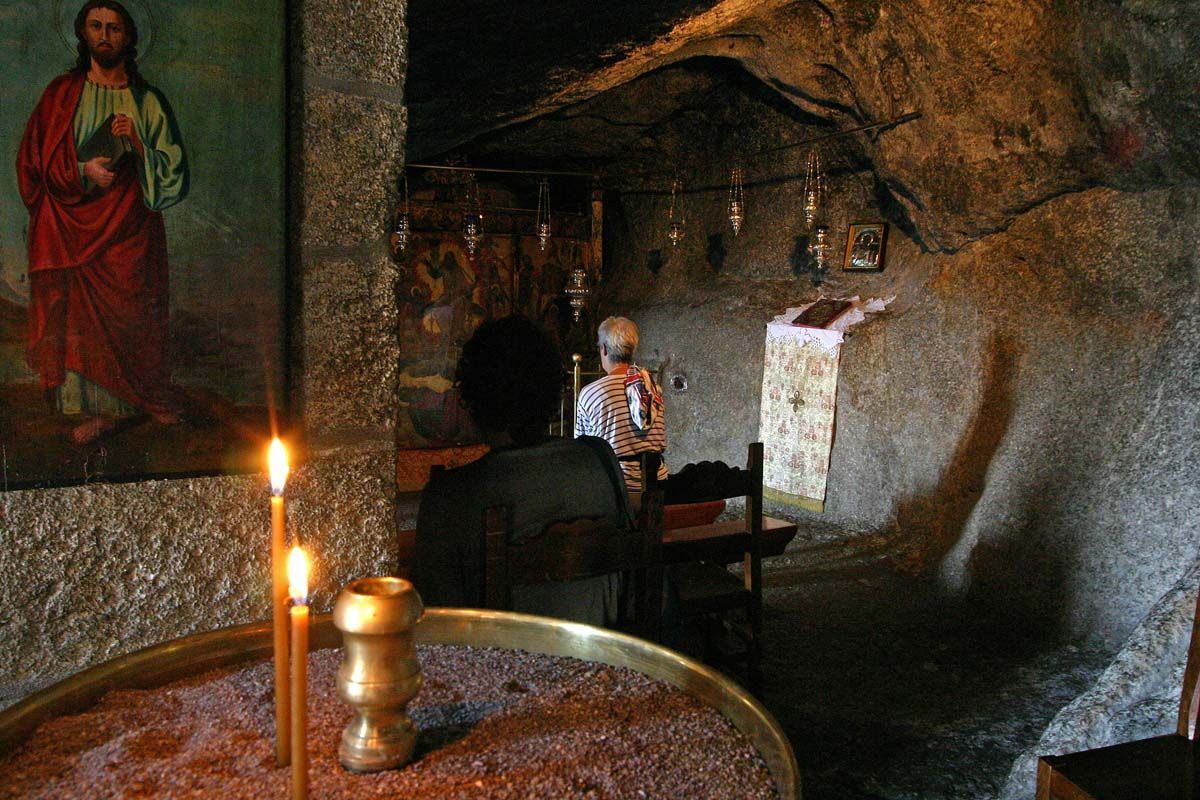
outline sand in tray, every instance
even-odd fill
[[[418,647],[425,684],[407,710],[421,732],[414,760],[402,769],[367,775],[347,773],[337,762],[337,745],[352,711],[336,697],[335,676],[341,650],[323,650],[310,654],[309,712],[310,796],[315,800],[379,798],[717,798],[777,798],[769,772],[755,748],[724,716],[685,692],[631,670],[567,658],[504,650],[432,645]],[[164,798],[210,796],[224,800],[288,797],[289,770],[274,767],[272,671],[270,661],[243,668],[218,670],[152,690],[113,690],[87,712],[46,722],[13,755],[0,761],[0,798]]]

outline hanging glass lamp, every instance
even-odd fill
[[[397,255],[403,254],[407,249],[410,231],[410,213],[407,174],[405,173],[402,180],[403,204],[400,210],[396,215],[391,236],[391,242],[393,253]]]
[[[551,235],[551,222],[549,206],[549,186],[548,179],[543,178],[539,183],[539,188],[537,214],[537,234],[540,250],[545,251]]]
[[[735,167],[731,170],[728,205],[728,216],[735,238],[739,233],[745,217],[744,184],[744,177],[743,170],[739,167]]]
[[[675,248],[685,237],[685,219],[683,209],[682,186],[680,179],[676,178],[672,180],[670,204],[668,212],[668,239]]]
[[[587,273],[583,267],[577,266],[572,270],[569,283],[564,291],[568,297],[573,313],[574,321],[579,322],[582,311],[585,307],[591,291],[587,284]]]
[[[479,194],[479,188],[474,174],[471,174],[467,192],[467,207],[464,213],[463,222],[463,236],[468,255],[473,260],[483,239],[483,216]]]
[[[806,172],[803,201],[803,210],[806,226],[813,226],[821,213],[824,205],[826,192],[826,179],[821,158],[819,153],[815,147],[809,152],[806,165]]]
[[[823,225],[815,227],[812,243],[809,250],[813,260],[813,274],[812,278],[814,285],[819,285],[829,268],[829,259],[831,247],[829,240],[829,228]]]

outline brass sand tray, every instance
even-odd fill
[[[692,786],[691,795],[723,793],[733,780],[739,796],[800,798],[800,780],[790,745],[774,719],[738,685],[689,659],[645,641],[585,625],[512,613],[458,609],[428,609],[415,635],[427,667],[428,708],[413,710],[423,733],[415,760],[406,769],[436,773],[436,784],[453,797],[561,796],[642,797]],[[146,689],[181,680],[179,692],[208,692],[199,675],[217,668],[242,670],[213,683],[213,692],[233,692],[233,704],[253,728],[270,728],[269,663],[271,648],[270,625],[262,623],[195,635],[133,653],[84,672],[36,694],[0,714],[0,753],[12,754],[42,722],[51,730],[68,715],[85,713],[109,690]],[[336,733],[345,721],[348,707],[317,698],[312,705],[313,796],[444,796],[436,793],[409,795],[404,770],[369,776],[342,776],[335,757],[323,759],[321,750],[337,748],[319,737],[323,725]],[[312,628],[311,683],[315,696],[336,667],[341,636],[328,616],[316,618]],[[130,730],[111,751],[88,752],[88,759],[132,757],[139,748],[157,756],[180,743],[148,726]],[[170,796],[172,774],[159,774],[140,784],[95,789],[97,796]],[[221,760],[252,759],[249,772],[261,771],[270,754],[266,740],[201,755]],[[452,683],[475,666],[490,684],[484,695],[459,692]],[[231,768],[238,776],[213,787],[228,797],[254,796],[245,771]],[[536,686],[549,669],[560,670],[568,682],[555,694],[540,696]],[[270,796],[286,794],[286,769],[258,780],[257,789]],[[722,736],[723,720],[702,715],[716,709],[741,735]],[[489,730],[505,744],[492,753]],[[752,794],[756,769],[765,790]],[[675,728],[655,728],[669,717]],[[0,755],[0,776],[10,759]],[[321,763],[329,778],[322,788]],[[589,700],[595,686],[603,691]]]

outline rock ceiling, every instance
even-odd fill
[[[411,0],[409,7],[410,51],[410,160],[439,157],[453,151],[503,158],[511,163],[633,170],[655,158],[665,121],[713,130],[739,123],[719,110],[734,106],[733,96],[752,96],[786,117],[800,140],[820,126],[839,130],[919,111],[920,119],[857,139],[872,170],[902,204],[928,247],[951,251],[1009,224],[1019,213],[1060,194],[1102,184],[1132,189],[1195,181],[1200,175],[1200,58],[1200,4],[1159,0],[1064,2],[1033,0],[884,2],[751,0],[578,3],[542,0],[515,5],[487,0]]]

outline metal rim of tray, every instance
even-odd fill
[[[452,608],[428,608],[415,630],[417,643],[517,649],[548,655],[567,656],[631,669],[673,685],[720,711],[749,739],[763,757],[782,800],[801,800],[800,773],[789,741],[774,717],[742,687],[714,670],[664,647],[627,635],[584,624],[510,612]],[[88,669],[36,693],[0,713],[0,754],[10,752],[42,723],[55,717],[82,711],[112,689],[149,688],[214,669],[272,656],[272,631],[270,622],[260,622],[191,635],[125,655]],[[311,650],[340,646],[341,636],[328,614],[315,616],[310,635]]]

